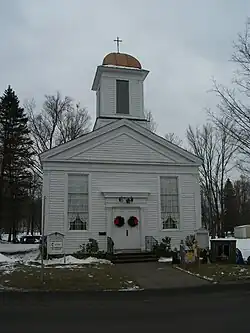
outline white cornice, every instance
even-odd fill
[[[123,197],[127,198],[129,197],[133,197],[133,199],[147,199],[150,194],[150,191],[126,190],[128,189],[123,190],[119,189],[120,190],[113,190],[115,189],[109,190],[108,189],[101,192],[103,194],[105,198],[116,198]]]
[[[55,158],[56,155],[73,147],[75,147],[93,139],[96,137],[100,137],[105,134],[113,131],[124,126],[130,128],[134,131],[137,132],[151,140],[161,145],[167,149],[182,156],[188,160],[187,164],[191,163],[189,164],[200,166],[202,162],[200,158],[176,145],[170,142],[156,134],[145,128],[130,120],[125,119],[121,119],[113,122],[98,129],[88,134],[86,134],[78,138],[67,143],[61,145],[45,152],[40,155],[42,161],[47,162],[49,159],[58,161],[60,160]],[[181,165],[185,165],[187,163],[180,163]],[[106,162],[110,163],[110,161],[101,161]]]
[[[123,73],[129,73],[134,75],[135,76],[139,77],[143,80],[145,80],[146,76],[148,75],[149,71],[144,69],[140,69],[128,67],[117,67],[119,66],[114,67],[101,65],[97,67],[91,90],[92,89],[93,91],[97,91],[99,84],[100,79],[103,73],[118,73],[116,74]]]

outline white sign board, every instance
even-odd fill
[[[205,249],[209,248],[209,234],[208,230],[201,228],[198,231],[197,229],[196,235],[196,239],[198,243],[198,245],[201,249]]]
[[[64,235],[60,233],[54,232],[56,233],[49,234],[47,237],[47,252],[49,255],[53,255],[64,254]]]

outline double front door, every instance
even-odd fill
[[[133,208],[130,207],[126,208],[113,208],[113,221],[111,221],[112,225],[112,238],[114,242],[114,250],[133,250],[141,248],[141,241],[140,232],[141,228],[140,209],[138,208]],[[119,226],[115,225],[114,221],[117,216],[120,216],[124,218],[124,226]],[[138,225],[134,226],[130,226],[128,223],[129,218],[136,217],[138,220]]]

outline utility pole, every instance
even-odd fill
[[[45,229],[45,208],[46,200],[46,196],[44,196],[43,199],[43,210],[42,227],[42,240],[41,257],[41,283],[45,282],[44,281],[44,251],[45,241],[44,237]]]

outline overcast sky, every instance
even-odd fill
[[[102,61],[105,54],[116,50],[113,40],[118,36],[122,39],[121,52],[130,53],[138,58],[144,68],[150,71],[145,83],[145,107],[151,110],[158,125],[158,133],[163,135],[167,132],[174,132],[183,138],[188,124],[197,125],[204,123],[206,119],[204,108],[213,106],[217,103],[213,94],[207,92],[212,86],[212,77],[225,84],[230,83],[234,66],[229,62],[232,52],[232,43],[237,37],[238,32],[243,31],[247,16],[250,15],[250,0],[244,0],[117,0],[0,0],[0,93],[4,91],[9,83],[15,89],[21,101],[34,97],[39,104],[43,99],[44,94],[53,94],[58,90],[64,95],[69,95],[88,108],[93,120],[95,116],[95,93],[91,91],[91,87],[96,68]]]

